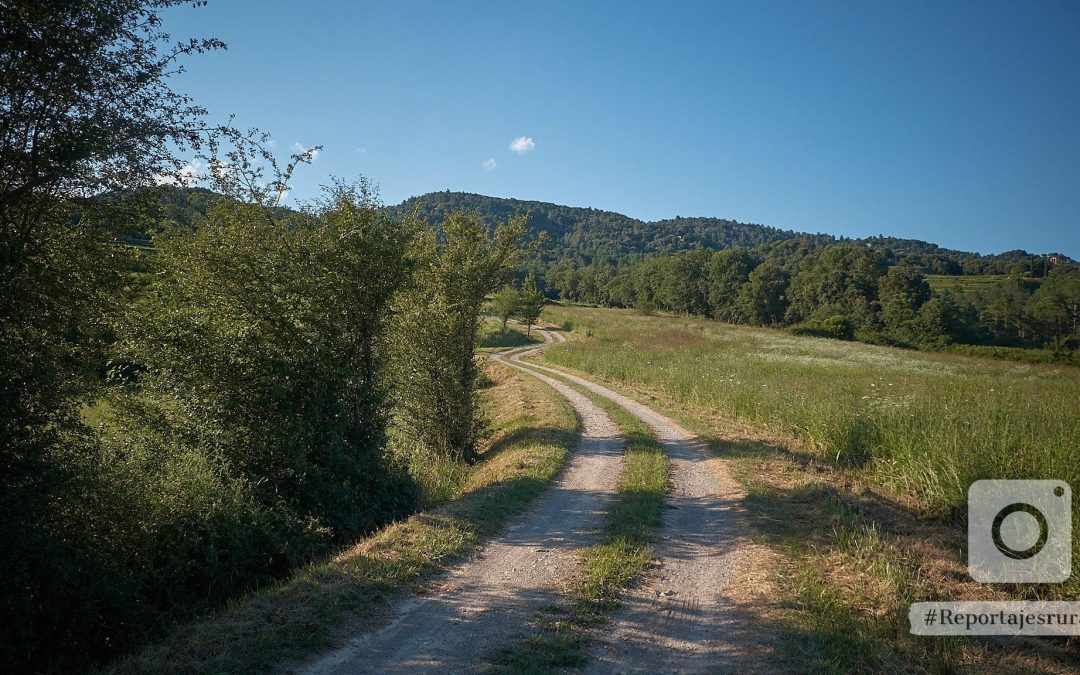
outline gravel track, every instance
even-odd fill
[[[665,502],[665,512],[654,548],[660,563],[644,580],[621,597],[622,605],[613,617],[613,629],[594,645],[593,658],[586,672],[755,672],[769,669],[757,660],[755,625],[727,597],[739,551],[748,541],[740,524],[742,489],[728,473],[721,459],[711,455],[706,443],[676,423],[639,402],[583,378],[530,362],[530,367],[558,375],[620,405],[651,428],[670,459],[672,488]],[[553,331],[555,341],[564,341],[563,336]]]
[[[580,441],[559,478],[504,534],[482,546],[472,558],[449,571],[425,597],[403,600],[394,607],[390,624],[356,638],[342,648],[325,654],[300,671],[314,674],[372,672],[470,672],[484,669],[499,650],[528,638],[530,626],[542,608],[563,600],[577,569],[579,549],[596,542],[605,523],[605,507],[611,502],[622,465],[623,442],[617,427],[603,410],[563,383],[504,359],[507,353],[492,358],[546,382],[571,402],[582,423]],[[539,350],[539,346],[515,351],[516,356]]]
[[[712,456],[703,440],[649,407],[589,380],[532,362],[520,363],[520,359],[564,338],[558,331],[539,329],[545,345],[506,351],[491,358],[542,380],[570,401],[582,422],[581,440],[560,478],[504,535],[482,546],[472,558],[449,571],[425,597],[403,600],[394,607],[392,623],[319,658],[301,672],[310,673],[476,672],[487,668],[498,651],[527,639],[540,609],[564,601],[575,575],[580,549],[597,541],[605,523],[604,512],[614,497],[624,442],[611,418],[583,395],[544,372],[569,380],[625,408],[651,428],[670,458],[672,487],[654,546],[658,559],[656,567],[622,597],[609,630],[594,645],[587,673],[644,672],[654,673],[761,672],[769,669],[756,652],[753,622],[728,598],[734,570],[747,539],[740,524],[742,492],[719,458]]]

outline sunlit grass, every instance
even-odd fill
[[[544,318],[587,337],[548,349],[545,358],[553,363],[661,393],[706,414],[737,420],[789,439],[810,455],[860,474],[930,517],[964,512],[969,484],[978,479],[1056,478],[1080,486],[1080,462],[1076,461],[1080,436],[1080,369],[1064,366],[1013,363],[942,354],[932,354],[816,338],[792,336],[779,331],[673,317],[639,315],[628,311],[552,306]]]

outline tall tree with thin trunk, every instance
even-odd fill
[[[501,321],[501,328],[504,333],[506,331],[508,319],[515,314],[518,310],[520,302],[520,292],[512,285],[508,283],[495,293],[491,302],[491,310]]]
[[[531,328],[539,318],[542,313],[545,302],[545,298],[542,292],[538,288],[536,278],[531,272],[524,280],[520,295],[520,308],[519,310],[522,321],[527,325],[527,332],[531,337]]]

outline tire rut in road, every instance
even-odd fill
[[[676,423],[646,406],[596,383],[556,369],[530,362],[528,366],[560,376],[620,405],[650,426],[671,460],[672,489],[665,502],[665,512],[654,549],[660,566],[621,598],[622,606],[615,612],[613,630],[593,647],[593,659],[585,672],[718,672],[744,670],[754,671],[765,664],[755,664],[755,626],[726,597],[740,550],[748,541],[741,525],[743,492],[720,459],[712,455],[706,443]]]
[[[427,596],[399,602],[390,625],[356,638],[342,648],[324,655],[302,670],[307,673],[406,672],[467,672],[484,668],[498,651],[525,637],[539,610],[562,600],[575,573],[580,549],[595,542],[604,526],[606,508],[611,501],[622,466],[623,441],[617,427],[603,410],[563,383],[494,355],[494,359],[546,382],[571,402],[581,420],[582,435],[561,476],[506,533],[482,546],[473,558],[449,571]],[[540,347],[530,347],[515,354],[531,352]]]

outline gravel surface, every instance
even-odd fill
[[[531,634],[530,625],[541,609],[565,599],[568,584],[574,578],[580,549],[597,541],[605,523],[605,507],[611,502],[622,464],[623,441],[608,414],[565,384],[506,361],[502,354],[492,357],[544,381],[568,399],[583,422],[580,442],[561,475],[537,502],[500,537],[482,546],[475,555],[446,574],[425,597],[404,600],[394,607],[390,625],[356,638],[342,648],[325,654],[300,671],[310,673],[470,672],[484,669],[502,648],[516,644]],[[539,347],[531,347],[516,353],[534,352]]]
[[[646,423],[654,432],[670,458],[672,487],[654,546],[658,564],[634,587],[625,592],[609,628],[594,644],[587,673],[644,672],[654,673],[761,672],[769,670],[755,646],[758,641],[753,621],[730,600],[733,574],[742,552],[750,549],[740,523],[742,490],[701,439],[651,408],[589,380],[535,363],[519,364],[519,358],[538,352],[539,346],[498,353],[491,358],[541,379],[570,401],[582,422],[582,437],[563,474],[530,510],[497,539],[483,545],[474,557],[448,572],[428,596],[400,601],[390,624],[312,662],[302,673],[474,672],[487,669],[500,650],[528,638],[539,610],[565,600],[575,574],[580,549],[597,541],[604,525],[604,510],[614,497],[624,443],[610,416],[575,390],[543,373],[555,374],[613,401]],[[566,340],[558,331],[540,329],[545,345]]]
[[[740,523],[742,490],[719,458],[712,455],[704,442],[673,421],[638,402],[591,381],[531,362],[533,368],[559,375],[613,401],[646,423],[654,432],[671,461],[672,488],[665,502],[665,512],[654,548],[660,563],[640,584],[623,594],[621,608],[614,613],[612,630],[594,645],[593,659],[585,672],[719,672],[768,670],[757,660],[754,624],[727,598],[736,561],[747,540]],[[564,337],[553,332],[559,342]]]

